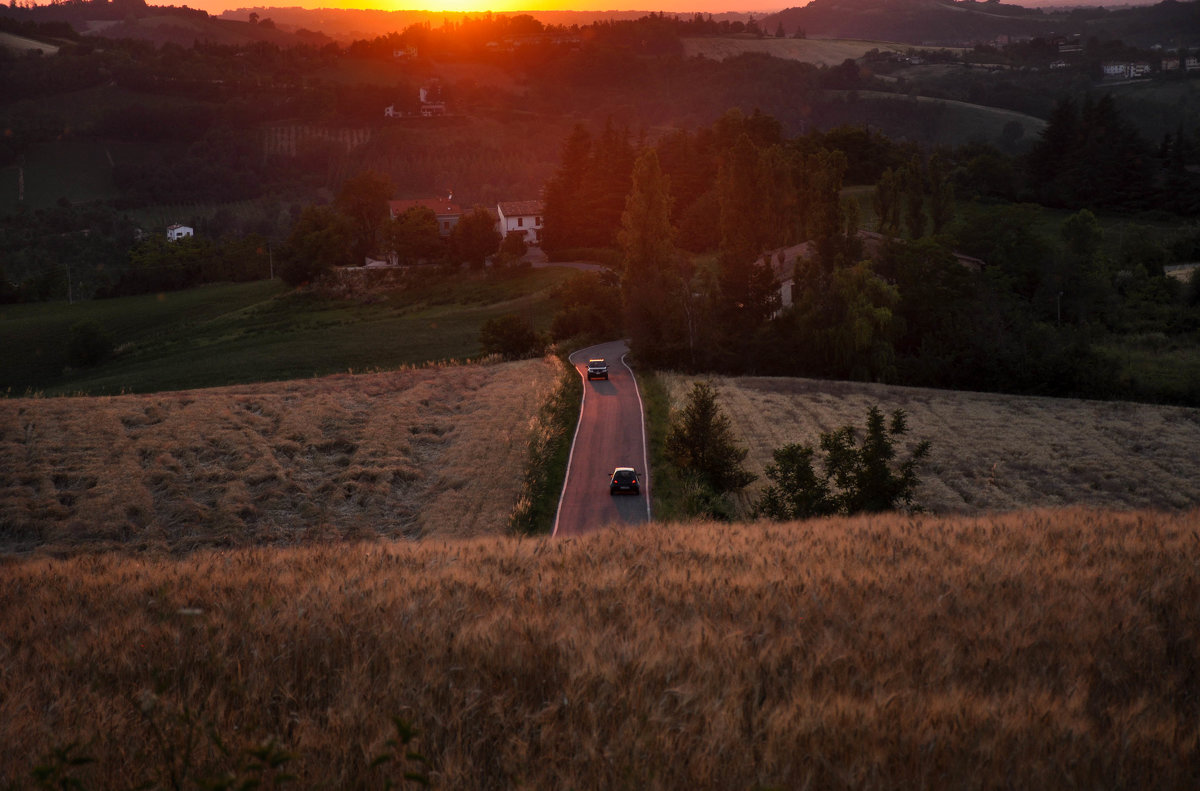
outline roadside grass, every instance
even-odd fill
[[[665,452],[666,438],[670,430],[671,410],[672,405],[666,381],[655,371],[638,371],[636,374],[644,405],[649,458],[652,475],[651,495],[653,499],[653,512],[655,521],[669,523],[688,518],[684,500],[686,493],[672,463],[668,460]]]
[[[79,303],[3,306],[0,310],[0,332],[14,341],[0,350],[0,386],[11,396],[33,391],[49,395],[78,394],[106,395],[304,378],[340,372],[380,370],[435,361],[479,357],[479,330],[489,318],[513,312],[528,317],[539,330],[548,327],[556,307],[550,287],[572,276],[572,269],[546,268],[492,274],[420,272],[411,288],[382,292],[360,300],[339,300],[289,290],[277,281],[208,286],[186,291]],[[71,325],[92,319],[116,338],[118,355],[91,369],[66,370],[66,345]]]
[[[456,537],[501,534],[519,496],[528,457],[528,428],[554,389],[559,369],[545,359],[510,363],[479,363],[408,368],[391,372],[174,392],[97,398],[15,398],[0,400],[0,552],[192,551],[201,547],[279,545],[379,537]]]
[[[508,524],[509,531],[519,535],[549,534],[553,529],[566,473],[567,463],[580,412],[583,385],[577,370],[569,361],[570,347],[565,346],[552,358],[557,364],[558,372],[556,385],[535,418],[529,422],[529,444],[524,481]]]
[[[1192,472],[1200,447],[1200,409],[1135,403],[1028,397],[792,378],[754,377],[710,377],[722,410],[729,416],[736,437],[749,452],[744,466],[759,477],[742,503],[743,512],[766,482],[762,475],[774,449],[792,442],[818,446],[820,435],[850,424],[861,430],[870,406],[876,405],[886,414],[898,408],[907,412],[910,431],[898,453],[903,456],[923,438],[932,441],[931,455],[919,468],[915,502],[933,514],[976,514],[1017,509],[1074,506],[1123,509],[1183,509],[1200,507],[1200,482]],[[660,372],[658,376],[672,403],[683,403],[695,377]]]
[[[268,744],[306,788],[385,787],[371,761],[398,734],[390,718],[400,715],[420,732],[412,743],[434,787],[461,789],[528,788],[1189,788],[1195,785],[1200,737],[1195,670],[1200,634],[1200,579],[1195,566],[1198,514],[1065,509],[951,518],[888,515],[773,525],[654,524],[564,540],[386,541],[161,555],[7,559],[0,594],[0,787],[30,787],[32,767],[54,762],[86,788],[170,787],[170,769],[188,775],[175,787],[202,787],[201,779],[238,776],[239,760]],[[71,766],[62,755],[95,759]]]

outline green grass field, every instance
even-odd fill
[[[48,395],[147,392],[302,378],[339,372],[387,369],[439,360],[472,358],[480,355],[479,330],[488,319],[511,312],[526,316],[540,329],[548,327],[556,306],[548,289],[573,275],[569,269],[549,268],[492,276],[482,273],[461,274],[450,278],[430,272],[430,281],[405,290],[386,293],[370,303],[324,299],[290,290],[277,281],[208,286],[188,291],[68,304],[60,303],[0,306],[0,333],[7,341],[0,350],[0,390],[14,396],[36,391]],[[67,367],[67,346],[72,325],[92,320],[113,336],[119,350],[115,358],[89,369],[72,370]]]
[[[994,141],[999,138],[1006,124],[1014,121],[1021,126],[1023,140],[1035,140],[1045,126],[1045,120],[1009,110],[964,102],[923,96],[908,96],[898,93],[864,90],[855,92],[847,91],[830,91],[830,95],[854,96],[856,101],[861,103],[916,102],[933,106],[937,113],[928,116],[921,123],[922,139],[931,144],[956,146],[975,141]],[[887,117],[887,112],[882,112],[880,117]]]

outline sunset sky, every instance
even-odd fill
[[[613,10],[664,11],[669,13],[688,14],[696,12],[715,13],[730,11],[766,14],[785,8],[805,5],[808,0],[800,0],[769,5],[757,0],[639,0],[428,0],[416,3],[397,2],[392,0],[289,0],[277,5],[308,8],[376,9],[389,10],[419,10],[512,13],[522,11],[553,10],[569,10],[584,11]],[[186,5],[204,10],[215,15],[230,9],[246,8],[256,5],[270,6],[270,3],[253,4],[231,0],[187,0]],[[181,3],[149,0],[151,5],[159,4],[166,5]]]

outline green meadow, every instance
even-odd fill
[[[496,273],[474,272],[449,275],[430,269],[404,287],[372,295],[369,299],[333,299],[291,290],[278,281],[214,285],[183,291],[108,300],[0,306],[0,335],[8,341],[0,347],[0,391],[8,395],[109,395],[125,392],[150,392],[302,378],[349,371],[383,370],[433,361],[476,358],[484,352],[479,343],[480,328],[488,319],[511,313],[527,317],[539,331],[547,328],[557,306],[551,289],[574,274],[567,268],[548,268]],[[73,325],[92,321],[113,339],[117,349],[114,357],[91,368],[73,369],[68,366],[68,344]]]

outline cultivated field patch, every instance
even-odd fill
[[[0,401],[0,550],[104,548],[189,550],[202,546],[375,537],[460,536],[502,533],[522,485],[531,424],[554,384],[557,368],[546,360],[496,364],[468,364],[156,394],[87,398],[19,398]]]
[[[761,477],[751,488],[763,485],[762,473],[774,449],[789,443],[819,444],[819,435],[849,424],[862,429],[870,405],[878,405],[886,414],[898,408],[908,413],[911,445],[923,438],[933,441],[932,454],[920,469],[921,483],[915,499],[933,514],[976,514],[989,511],[1070,506],[1179,509],[1200,506],[1200,481],[1195,474],[1195,460],[1200,457],[1200,409],[1130,403],[1030,397],[788,378],[712,378],[722,408],[730,418],[736,435],[749,451],[746,466]],[[664,374],[674,405],[682,404],[695,378]]]
[[[765,53],[779,58],[829,66],[839,65],[847,59],[857,59],[874,49],[884,52],[907,52],[913,46],[888,42],[845,39],[825,39],[809,38],[801,39],[768,37],[739,39],[723,37],[682,38],[685,57],[701,56],[718,61],[748,53]]]
[[[31,39],[7,32],[0,32],[0,50],[8,50],[22,55],[36,51],[41,51],[44,55],[49,56],[57,54],[60,48],[58,46]]]

